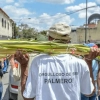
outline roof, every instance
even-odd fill
[[[88,29],[92,28],[96,28],[98,26],[94,23],[89,23],[91,24],[86,24],[88,25],[84,24],[83,26],[78,27],[78,29],[81,29],[90,28]]]
[[[88,18],[88,24],[90,24],[90,22],[94,19],[100,19],[100,14],[96,13],[92,15]]]
[[[6,15],[10,20],[10,21],[15,22],[11,19],[10,18],[0,7],[0,11]]]
[[[3,11],[0,7],[0,11],[5,14],[9,19],[10,17]]]
[[[97,25],[93,23],[89,23],[91,24],[88,24],[88,28],[93,28],[97,27]]]

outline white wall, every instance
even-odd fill
[[[77,33],[75,32],[71,32],[70,35],[71,39],[71,43],[75,43],[74,44],[78,43],[77,37]]]
[[[8,18],[4,13],[0,11],[0,39],[1,37],[1,36],[6,37],[12,37],[12,23],[10,19],[9,20],[9,16]],[[5,22],[3,27],[2,26],[2,17],[4,21],[6,20],[6,29],[5,26]],[[8,27],[8,22],[9,24],[9,30]]]

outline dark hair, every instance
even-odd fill
[[[90,43],[90,40],[87,41]]]
[[[1,60],[0,62],[0,76],[2,79],[3,75],[2,64]]]
[[[0,69],[2,69],[2,62],[0,60]]]

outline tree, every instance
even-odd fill
[[[44,30],[39,33],[46,36],[47,32],[47,31]]]
[[[38,33],[38,31],[34,28],[29,27],[27,24],[21,24],[19,27],[19,37],[22,38],[28,39],[31,38],[35,38]]]
[[[40,41],[47,41],[48,39],[47,35],[47,31],[42,30],[44,31],[39,32],[36,37],[37,37],[37,40]]]
[[[12,38],[15,39],[16,39],[16,38],[18,35],[19,30],[17,26],[16,27],[16,23],[13,23],[12,26],[12,30],[13,34],[12,32]]]

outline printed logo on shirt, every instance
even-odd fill
[[[39,75],[40,77],[44,77],[44,83],[48,84],[48,83],[72,83],[73,82],[73,79],[72,78],[73,76],[77,76],[78,75],[78,72],[69,72],[69,73],[39,73]],[[60,78],[57,78],[58,76],[60,76]],[[46,77],[49,76],[49,78]],[[50,77],[50,76],[52,76]],[[65,76],[65,77],[64,76]],[[68,77],[67,77],[68,76]],[[51,77],[52,77],[52,78]],[[62,77],[63,77],[63,78]]]
[[[40,78],[42,76],[69,76],[74,75],[78,75],[78,72],[70,72],[68,73],[39,73]]]
[[[44,79],[44,83],[72,83],[72,78],[68,78],[70,79]]]

